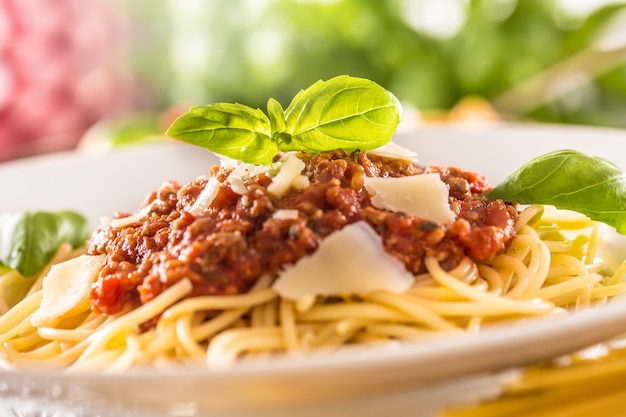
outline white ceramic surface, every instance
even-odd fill
[[[545,318],[494,329],[475,336],[446,337],[419,345],[403,345],[383,350],[350,350],[336,354],[284,359],[211,372],[186,369],[166,373],[134,372],[121,375],[78,375],[36,372],[0,372],[0,405],[29,414],[15,415],[186,416],[363,416],[431,416],[443,403],[468,401],[497,394],[501,382],[512,375],[504,371],[586,347],[614,335],[616,330],[626,332],[626,300],[619,299],[608,306],[575,314],[566,318]],[[178,144],[125,149],[103,156],[64,154],[36,158],[0,165],[0,209],[47,209],[70,208],[85,212],[94,223],[118,210],[134,211],[147,193],[166,180],[186,181],[206,173],[213,159],[206,151]],[[418,151],[421,162],[454,165],[486,174],[494,185],[530,158],[554,149],[572,148],[610,159],[626,169],[626,131],[620,130],[538,125],[504,126],[469,128],[460,127],[430,128],[396,136],[394,141]],[[626,253],[623,239],[616,237],[610,243],[610,251],[617,259]]]

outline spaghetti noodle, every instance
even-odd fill
[[[136,297],[120,297],[125,301],[115,308],[103,302],[96,306],[85,298],[66,309],[67,313],[48,322],[34,319],[46,291],[37,283],[22,300],[0,317],[1,362],[4,368],[65,369],[69,371],[99,370],[117,372],[143,366],[160,368],[201,363],[211,369],[229,366],[237,362],[279,353],[292,354],[338,349],[343,345],[393,343],[398,340],[416,342],[444,332],[476,332],[496,322],[563,313],[601,303],[626,289],[623,277],[626,267],[612,264],[600,258],[598,249],[602,244],[601,225],[582,216],[532,205],[514,215],[514,228],[510,240],[498,244],[492,256],[478,257],[459,250],[441,236],[438,244],[422,249],[418,267],[416,259],[405,257],[406,268],[416,267],[414,284],[404,292],[381,289],[362,294],[329,294],[295,300],[281,296],[274,287],[277,269],[262,270],[249,288],[233,290],[231,283],[199,293],[197,277],[190,273],[173,280],[150,293],[144,281],[134,285]],[[327,193],[331,187],[318,185],[316,175],[336,187],[339,176],[324,177],[340,165],[343,189],[362,189],[358,167],[369,167],[369,174],[382,175],[403,171],[405,175],[418,175],[405,163],[375,159],[352,165],[345,163],[353,156],[335,155],[326,160],[317,159],[308,186],[293,192],[301,196],[304,189]],[[448,168],[430,167],[420,172],[440,172],[452,191],[454,186],[475,197],[485,187],[475,176]],[[141,230],[140,219],[122,215],[118,224],[103,226],[92,238],[89,257],[104,253],[103,236],[120,236],[122,229]],[[171,223],[192,222],[199,216],[176,215],[156,206],[172,199],[172,184],[167,184],[167,192],[154,193],[141,212],[144,217],[152,210],[170,218]],[[232,199],[242,206],[241,198],[250,198],[269,182],[265,174],[259,174],[245,183],[251,193],[235,195],[225,187],[217,194],[218,206]],[[96,291],[105,282],[121,276],[109,259],[94,276]],[[277,210],[292,210],[285,202],[304,202],[295,195],[286,194],[283,199],[272,199],[274,210],[263,218],[270,220]],[[209,181],[202,180],[182,189],[191,190],[182,201],[193,203]],[[385,210],[374,210],[365,196],[359,203],[368,218],[385,216]],[[224,185],[230,168],[212,172],[212,178],[219,178]],[[333,234],[327,218],[317,230],[326,230],[326,236]],[[471,205],[466,199],[452,198],[452,206]],[[443,230],[430,223],[421,223],[429,233]],[[139,273],[127,265],[121,271],[128,276]],[[198,243],[183,240],[187,251],[193,250]],[[256,204],[249,203],[245,211],[261,210]],[[167,260],[169,265],[182,257],[180,253]],[[150,265],[154,269],[165,268],[153,259]],[[394,221],[410,222],[405,216],[394,216]],[[310,223],[319,209],[320,205],[311,209]],[[299,225],[297,218],[287,215],[285,220]],[[393,249],[393,235],[384,242]],[[209,216],[221,216],[208,206]],[[66,253],[53,262],[68,258]],[[107,268],[112,275],[102,276]],[[506,234],[501,227],[495,233]],[[498,213],[512,213],[509,208]],[[301,239],[304,229],[297,229]]]

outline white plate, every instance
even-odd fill
[[[302,358],[293,358],[217,371],[185,370],[168,373],[135,372],[122,375],[78,375],[37,372],[0,374],[0,397],[7,408],[46,416],[42,410],[62,410],[57,415],[210,416],[334,416],[351,415],[374,416],[383,414],[397,416],[429,415],[445,401],[461,401],[497,394],[500,379],[510,376],[500,371],[532,363],[586,347],[614,335],[613,325],[626,332],[626,301],[618,300],[608,306],[576,314],[564,319],[546,318],[488,331],[476,336],[448,337],[421,345],[399,346],[395,349],[354,351]],[[186,181],[206,173],[214,159],[203,150],[178,144],[168,144],[128,149],[103,156],[90,156],[68,153],[31,159],[0,165],[1,209],[76,209],[88,214],[93,222],[116,211],[134,211],[147,193],[167,180]],[[421,162],[453,165],[483,173],[495,184],[530,158],[554,149],[572,148],[607,158],[626,168],[626,132],[621,130],[555,126],[507,126],[485,128],[438,128],[397,135],[395,141],[418,151]],[[610,248],[617,258],[626,253],[626,246],[617,236]]]

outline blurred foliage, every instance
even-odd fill
[[[458,30],[445,36],[434,34],[415,25],[426,3],[434,4],[432,0],[255,0],[186,0],[166,3],[168,8],[158,19],[168,16],[169,42],[156,51],[154,44],[145,50],[155,54],[143,69],[161,82],[152,84],[155,105],[186,104],[205,104],[211,102],[239,102],[265,109],[268,97],[274,97],[286,106],[296,92],[318,80],[341,74],[370,78],[392,91],[403,101],[421,110],[449,109],[466,96],[480,96],[493,103],[496,109],[513,119],[626,127],[626,40],[608,59],[609,63],[598,69],[588,62],[581,69],[571,65],[549,82],[554,84],[576,73],[584,81],[557,94],[550,92],[551,84],[541,86],[530,101],[523,93],[512,91],[548,69],[595,48],[597,41],[614,19],[626,17],[625,4],[601,7],[585,17],[565,14],[556,0],[435,0],[452,7],[440,22],[459,22]],[[508,97],[509,106],[499,104],[504,96]]]

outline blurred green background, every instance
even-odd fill
[[[287,106],[296,92],[318,80],[342,74],[370,78],[396,94],[405,105],[405,114],[424,122],[443,121],[468,98],[473,98],[499,120],[565,123],[626,128],[626,0],[90,0],[89,5],[73,0],[5,0],[0,7],[0,160],[73,147],[88,137],[105,138],[109,144],[126,143],[163,133],[174,116],[191,106],[217,102],[238,102],[263,109],[271,96]]]
[[[486,99],[504,119],[626,127],[626,7],[624,1],[550,0],[185,0],[166,3],[162,9],[154,8],[154,1],[129,1],[131,21],[142,23],[145,32],[136,31],[133,64],[149,95],[148,108],[161,111],[175,104],[187,105],[214,102],[239,102],[264,109],[268,98],[273,96],[286,106],[296,92],[318,80],[342,74],[371,78],[393,92],[405,103],[426,114],[449,110],[465,97],[476,96]],[[154,43],[157,26],[160,42]]]

